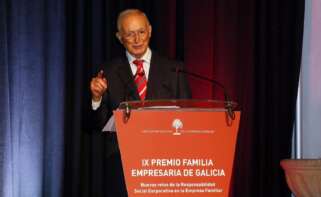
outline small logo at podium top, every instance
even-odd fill
[[[183,124],[181,120],[179,119],[174,119],[172,123],[172,127],[175,129],[175,133],[174,131],[173,135],[181,135],[181,132],[178,130],[183,128]]]

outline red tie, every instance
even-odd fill
[[[144,71],[143,64],[143,60],[134,60],[133,62],[137,67],[137,69],[134,80],[136,80],[135,81],[139,95],[142,101],[143,100],[144,100],[146,95],[147,89],[147,82],[146,77]]]

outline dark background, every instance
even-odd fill
[[[232,196],[256,197],[261,196],[290,196],[283,173],[279,165],[280,159],[291,157],[291,141],[301,55],[304,7],[304,0],[265,1],[251,0],[164,0],[160,1],[140,0],[47,0],[17,1],[1,0],[0,62],[1,66],[0,86],[2,95],[1,101],[1,126],[0,150],[0,177],[1,193],[8,197],[17,194],[24,196],[102,196],[104,192],[103,182],[107,177],[102,177],[105,166],[104,155],[104,134],[91,134],[87,127],[86,122],[89,99],[89,82],[99,65],[122,53],[123,49],[115,38],[117,13],[126,8],[138,8],[144,11],[149,18],[153,29],[152,33],[151,48],[167,56],[184,61],[188,70],[217,80],[225,85],[233,100],[239,103],[242,115],[235,159]],[[189,78],[194,98],[223,99],[222,90],[206,82]]]

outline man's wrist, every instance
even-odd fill
[[[100,99],[96,99],[92,98],[92,108],[93,110],[97,110],[100,106],[101,105],[102,97],[98,98]]]

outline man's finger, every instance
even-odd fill
[[[104,77],[104,71],[102,70],[101,69],[97,75],[97,77],[103,79]]]
[[[103,79],[98,78],[95,82],[95,84],[100,86],[105,89],[107,88],[107,80],[103,78]]]
[[[98,96],[102,96],[104,92],[103,90],[97,87],[96,87],[92,89],[92,93],[97,96],[98,94]]]

